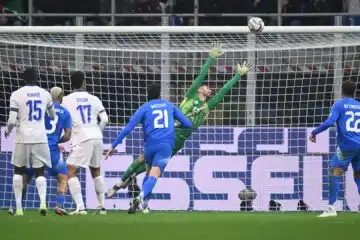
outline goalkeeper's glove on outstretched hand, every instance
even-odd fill
[[[222,51],[222,44],[221,44],[217,42],[212,44],[212,49],[210,51],[209,55],[214,58],[218,57],[224,54]]]
[[[236,71],[239,75],[240,73],[240,76],[243,76],[247,74],[252,68],[252,64],[248,62],[244,62],[241,64],[237,64]]]

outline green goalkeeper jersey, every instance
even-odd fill
[[[210,67],[216,59],[212,57],[208,57],[207,61],[202,68],[198,76],[194,81],[187,92],[186,92],[184,100],[180,103],[179,107],[182,112],[193,124],[193,128],[188,129],[180,128],[176,128],[176,137],[184,140],[188,138],[206,119],[209,113],[216,105],[222,101],[224,97],[230,90],[240,79],[240,75],[238,73],[220,89],[218,93],[214,96],[206,101],[202,101],[198,96],[198,88],[202,85]]]

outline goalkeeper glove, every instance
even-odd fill
[[[212,49],[210,51],[209,55],[214,58],[218,57],[224,54],[221,49],[222,46],[223,45],[218,42],[212,44]]]
[[[247,74],[252,68],[252,64],[248,62],[243,62],[243,64],[237,64],[236,71],[239,75],[240,73],[240,76],[243,76]]]

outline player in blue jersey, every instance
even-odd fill
[[[128,124],[126,125],[112,144],[112,148],[106,154],[105,159],[112,155],[117,145],[121,143],[126,136],[141,122],[144,134],[144,153],[147,166],[147,170],[145,178],[144,178],[142,190],[139,196],[133,200],[133,209],[137,209],[142,202],[144,213],[148,213],[148,201],[153,189],[156,184],[157,180],[161,175],[171,157],[175,142],[175,119],[179,121],[180,126],[184,128],[191,128],[192,124],[173,103],[160,99],[161,86],[157,84],[152,84],[148,86],[147,92],[149,101],[141,106],[130,119]]]
[[[56,117],[52,118],[46,114],[45,119],[45,125],[48,139],[48,143],[50,151],[52,167],[48,169],[48,173],[52,176],[56,176],[58,179],[58,193],[56,199],[56,207],[55,212],[59,215],[65,215],[68,213],[63,209],[63,205],[65,200],[66,187],[68,178],[68,172],[66,164],[61,155],[59,144],[69,141],[71,137],[72,122],[70,114],[67,109],[60,105],[62,101],[63,97],[63,90],[59,87],[53,87],[50,91],[54,103],[54,107],[56,112]],[[63,131],[65,133],[62,135]]]
[[[334,204],[337,199],[342,174],[346,171],[351,162],[354,173],[354,180],[360,194],[360,102],[354,99],[356,88],[356,83],[350,80],[348,80],[342,83],[342,99],[336,102],[333,106],[330,115],[327,120],[311,132],[310,141],[316,143],[316,135],[324,131],[336,123],[337,129],[337,149],[331,161],[330,168],[331,166],[329,193],[329,207],[318,217],[331,217],[338,216]]]

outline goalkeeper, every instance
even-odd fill
[[[212,90],[208,86],[203,85],[204,79],[207,75],[210,67],[215,61],[215,59],[223,54],[220,44],[214,44],[205,63],[200,72],[186,93],[184,100],[180,103],[179,107],[182,112],[193,124],[193,128],[188,129],[182,128],[176,128],[176,134],[175,145],[172,154],[173,157],[184,145],[185,142],[198,127],[204,122],[210,111],[214,109],[223,99],[224,97],[236,83],[240,80],[242,76],[246,75],[253,66],[249,63],[237,64],[236,73],[233,78],[224,85],[215,96],[211,97]],[[146,166],[144,156],[142,153],[128,168],[121,179],[121,181],[108,190],[107,197],[113,197],[121,188],[125,188],[135,176],[146,171]]]

